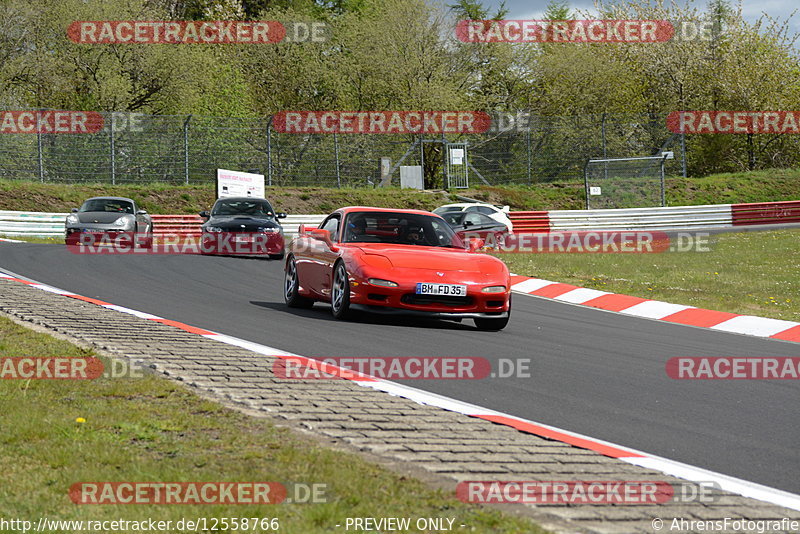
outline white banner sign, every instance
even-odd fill
[[[234,197],[244,197],[265,198],[265,184],[264,175],[220,169],[217,169],[217,198]]]

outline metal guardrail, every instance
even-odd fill
[[[785,223],[800,223],[800,201],[786,201],[782,202],[738,204],[733,206],[732,213],[733,226],[764,224],[777,221]]]
[[[710,228],[723,228],[732,226],[732,206],[728,204],[716,205],[615,209],[542,211],[530,212],[512,212],[510,216],[514,225],[514,232],[521,233],[557,231],[600,230],[640,230]]]
[[[715,228],[745,225],[779,223],[800,223],[800,201],[749,204],[688,206],[656,208],[643,208],[510,212],[510,216],[516,233],[580,230],[645,230],[668,229]],[[44,237],[63,236],[66,213],[51,213],[0,211],[0,235],[12,237],[19,236]],[[153,215],[155,234],[198,234],[202,219],[196,215]],[[315,214],[297,214],[281,220],[286,235],[290,237],[297,233],[299,225],[317,226],[327,215]]]
[[[0,235],[12,236],[35,237],[46,237],[63,236],[65,229],[65,219],[68,213],[48,213],[32,212],[10,211],[0,211]]]
[[[638,230],[688,228],[722,228],[732,226],[731,204],[715,205],[618,209],[549,211],[550,231],[577,230]]]
[[[63,236],[65,231],[65,219],[69,213],[51,213],[8,211],[0,211],[0,235],[15,237],[56,237]],[[199,228],[203,221],[201,217],[194,215],[152,215],[155,235],[171,234],[188,235],[199,235]],[[300,224],[317,226],[327,215],[309,214],[289,215],[281,221],[285,234],[290,237],[296,234]]]
[[[509,217],[512,222],[514,233],[548,232],[550,228],[549,212],[545,211],[521,211],[517,212],[510,212]]]
[[[197,215],[152,215],[154,226],[154,233],[157,235],[174,234],[185,235],[200,235],[200,226],[205,220]],[[301,224],[312,226],[317,225],[327,216],[323,214],[301,214],[297,215],[289,215],[285,218],[280,220],[286,236],[292,236],[296,235]]]

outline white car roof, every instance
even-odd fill
[[[436,209],[443,208],[451,208],[449,207],[458,208],[463,208],[473,206],[480,206],[489,207],[495,210],[499,209],[494,205],[486,203],[455,203],[443,205]]]

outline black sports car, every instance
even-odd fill
[[[206,254],[228,254],[251,255],[268,254],[271,259],[282,259],[285,253],[285,244],[282,225],[276,220],[287,217],[285,213],[276,213],[269,201],[263,198],[243,197],[218,198],[210,212],[206,211],[200,212],[200,216],[208,219],[202,226],[202,240],[201,253]]]

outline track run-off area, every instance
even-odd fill
[[[516,293],[511,321],[502,332],[480,332],[467,320],[463,324],[388,316],[360,316],[346,323],[332,319],[328,305],[318,304],[311,310],[288,309],[282,300],[283,262],[258,259],[180,255],[75,255],[62,246],[4,242],[0,244],[0,268],[72,292],[309,357],[481,357],[490,360],[530,360],[530,377],[487,378],[479,380],[420,380],[403,382],[416,388],[738,478],[794,493],[800,493],[800,466],[795,445],[800,441],[800,382],[792,380],[674,380],[666,374],[665,365],[670,358],[684,356],[797,357],[800,353],[799,344],[654,321]]]

